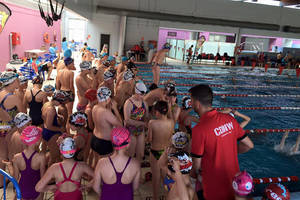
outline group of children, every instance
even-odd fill
[[[0,94],[0,116],[1,122],[0,149],[1,169],[6,167],[12,175],[18,180],[23,199],[43,199],[44,193],[50,191],[54,192],[54,200],[72,199],[77,200],[82,200],[82,191],[92,188],[99,194],[101,200],[122,199],[126,200],[133,199],[134,191],[138,188],[141,181],[141,164],[145,158],[145,144],[150,143],[150,162],[152,177],[153,199],[159,199],[159,192],[161,184],[165,186],[167,199],[198,199],[197,191],[201,191],[201,180],[192,179],[189,174],[192,168],[192,159],[189,155],[191,140],[192,123],[197,123],[200,119],[190,114],[192,110],[191,98],[186,96],[182,100],[182,106],[178,105],[177,100],[176,85],[174,81],[166,81],[163,88],[158,88],[156,84],[151,85],[149,93],[146,86],[137,74],[138,70],[133,61],[123,57],[121,63],[117,66],[114,58],[104,52],[99,59],[95,59],[88,49],[84,49],[80,66],[80,74],[74,78],[74,61],[70,56],[66,56],[57,63],[56,87],[49,85],[43,85],[43,79],[37,75],[32,81],[32,88],[23,87],[20,95],[21,76],[14,72],[9,71],[3,72],[0,76],[2,87]],[[242,199],[251,192],[253,187],[252,178],[246,172],[242,172],[233,180],[233,187],[237,194],[236,199]],[[266,190],[265,199],[276,199],[274,194],[280,195],[278,187],[285,187],[277,185]],[[240,126],[245,127],[251,119],[235,111],[225,109],[224,113],[232,113],[245,119]],[[74,98],[78,98],[77,112],[73,112]],[[87,180],[89,184],[81,185],[81,179]],[[165,50],[162,54],[170,48],[165,44]],[[179,130],[174,131],[177,122]],[[77,89],[76,96],[74,83]]]

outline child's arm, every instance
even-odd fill
[[[251,121],[251,118],[245,115],[240,113],[237,111],[233,111],[233,114],[243,119],[244,121],[240,123],[240,127],[243,128]]]
[[[140,169],[138,170],[136,175],[133,181],[133,189],[134,191],[138,189],[140,181],[140,173],[141,175],[140,162],[139,164],[136,160],[136,167]]]
[[[101,161],[104,159],[100,159],[102,160],[99,160],[95,169],[94,176],[93,174],[94,180],[93,188],[95,192],[99,195],[101,194],[101,171],[100,173],[101,169],[100,171],[101,167]]]
[[[40,177],[43,177],[45,173],[46,169],[46,158],[44,154],[40,154]]]
[[[55,172],[56,174],[56,170],[55,168],[56,164],[54,165],[53,165],[48,169],[44,175],[37,184],[36,183],[35,190],[38,192],[46,192],[50,190],[55,190],[56,188],[56,186],[54,185],[48,186],[48,184],[54,177]]]
[[[176,159],[172,159],[172,162],[173,168],[175,172],[175,178],[177,194],[179,195],[179,199],[185,200],[189,200],[189,194],[186,186],[183,179],[180,169],[180,164],[178,160]]]
[[[153,142],[152,141],[152,128],[153,120],[150,120],[148,124],[148,133],[146,141],[149,143]]]
[[[18,153],[17,155],[15,155],[12,161],[13,167],[13,171],[11,175],[18,181],[19,180],[19,176],[20,174],[17,162],[18,157]]]

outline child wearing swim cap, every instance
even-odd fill
[[[74,159],[76,161],[87,161],[87,158],[89,153],[90,147],[90,143],[89,143],[91,136],[88,132],[86,128],[88,119],[86,114],[83,112],[74,112],[69,118],[70,129],[75,132],[76,132],[75,136],[73,138],[75,142],[77,149]]]
[[[29,115],[21,112],[15,116],[14,120],[15,126],[16,124],[17,129],[12,135],[10,141],[11,144],[8,146],[9,156],[9,160],[11,161],[14,155],[21,152],[25,149],[26,146],[25,145],[22,141],[20,137],[21,134],[25,128],[31,125],[32,121],[32,120]]]
[[[187,152],[181,151],[176,152],[176,153],[168,155],[168,169],[167,173],[168,175],[174,182],[169,191],[167,195],[167,200],[179,200],[183,199],[190,200],[194,199],[195,193],[195,191],[191,183],[189,174],[192,168],[192,159]]]
[[[132,200],[134,195],[134,191],[138,189],[140,180],[140,176],[141,170],[139,161],[134,158],[129,157],[127,154],[128,147],[130,142],[130,132],[126,128],[122,127],[118,127],[111,130],[111,140],[114,149],[114,153],[110,156],[99,160],[95,170],[94,184],[93,187],[97,194],[101,196],[100,200]]]
[[[167,113],[168,115],[168,103],[165,101],[159,101],[154,104],[154,110],[156,119],[150,120],[148,124],[148,133],[147,142],[151,143],[150,163],[151,167],[153,188],[153,195],[154,199],[158,199],[158,194],[160,183],[161,171],[159,165],[159,161],[161,157],[164,153],[166,149],[169,145],[170,139],[173,133],[175,124],[173,119],[168,118]]]
[[[40,192],[55,191],[54,196],[54,200],[83,200],[82,191],[86,188],[82,188],[81,184],[81,180],[85,174],[91,179],[94,175],[93,170],[84,162],[78,162],[74,160],[74,158],[76,151],[76,146],[75,141],[71,138],[67,137],[61,142],[59,146],[60,152],[63,157],[63,161],[52,165],[49,167],[45,174],[41,179],[36,185],[36,190]],[[91,187],[93,180],[91,180],[85,187]],[[53,180],[55,180],[56,185],[47,185]]]
[[[245,171],[244,171],[236,174],[233,180],[232,185],[233,189],[235,193],[235,200],[250,200],[248,197],[253,191],[254,190],[253,179],[251,175]]]
[[[46,158],[44,154],[36,152],[41,141],[42,134],[42,130],[40,128],[33,126],[28,126],[21,132],[20,138],[25,147],[24,151],[15,155],[13,159],[12,164],[8,162],[6,163],[12,176],[17,180],[19,180],[19,185],[22,195],[22,199],[43,199],[43,192],[35,190],[35,186],[43,175],[44,175],[46,167]]]
[[[192,122],[197,123],[199,122],[199,118],[192,115],[189,113],[193,110],[192,107],[191,102],[191,98],[187,96],[186,96],[182,98],[182,105],[180,114],[178,120],[179,129],[182,131],[187,133],[191,135],[192,133]]]

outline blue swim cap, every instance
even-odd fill
[[[107,60],[108,61],[112,61],[116,59],[112,56],[109,56]]]
[[[89,47],[85,48],[89,51],[92,49]]]
[[[128,57],[124,56],[123,56],[121,60],[122,60],[122,62],[128,61]]]
[[[64,57],[66,58],[70,58],[72,56],[72,52],[71,49],[68,49],[64,51]]]
[[[150,49],[154,49],[154,45],[150,43],[149,46]]]

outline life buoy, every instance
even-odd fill
[[[48,33],[44,33],[43,38],[44,42],[46,43],[50,43],[49,36],[49,34]]]

